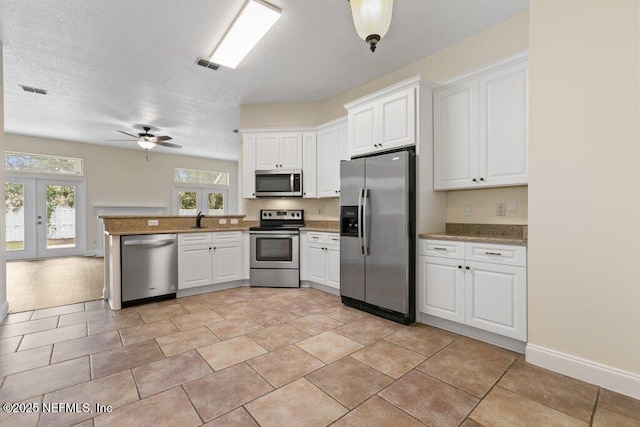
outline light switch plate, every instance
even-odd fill
[[[157,226],[159,225],[159,221],[156,219],[154,220],[148,220],[148,226]]]
[[[507,211],[510,212],[516,212],[517,210],[517,199],[508,199],[507,202]]]
[[[474,214],[473,213],[472,205],[464,205],[464,216],[466,217],[470,217]]]
[[[219,224],[226,224],[227,222],[227,220],[225,219],[219,219]]]
[[[497,204],[496,205],[496,215],[499,216],[506,216],[506,204],[504,203],[499,203]]]

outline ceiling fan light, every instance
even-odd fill
[[[248,0],[220,42],[211,55],[210,61],[233,69],[237,66],[252,49],[269,30],[280,17],[280,10],[271,5],[259,0]]]
[[[137,143],[141,148],[146,149],[150,149],[154,148],[156,144],[144,138],[139,138],[138,140],[137,138]]]
[[[379,40],[386,35],[390,26],[392,16],[393,0],[349,0],[351,8],[355,29],[361,39],[369,43],[372,51],[375,51],[376,45]]]

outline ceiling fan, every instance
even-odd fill
[[[172,148],[182,148],[182,146],[176,144],[165,142],[172,139],[171,137],[167,136],[155,136],[149,133],[150,127],[143,127],[144,131],[145,132],[135,135],[122,131],[117,131],[134,138],[140,147],[146,150],[151,149],[157,145]],[[126,141],[124,140],[110,140],[113,141]]]

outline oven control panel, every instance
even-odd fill
[[[285,221],[290,220],[300,220],[304,218],[304,210],[261,210],[261,220],[283,220]]]

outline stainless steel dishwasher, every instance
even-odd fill
[[[122,275],[121,279],[122,307],[125,307],[145,302],[176,298],[178,282],[178,257],[177,234],[157,234],[153,235],[137,235],[123,236],[121,240],[121,261]]]

